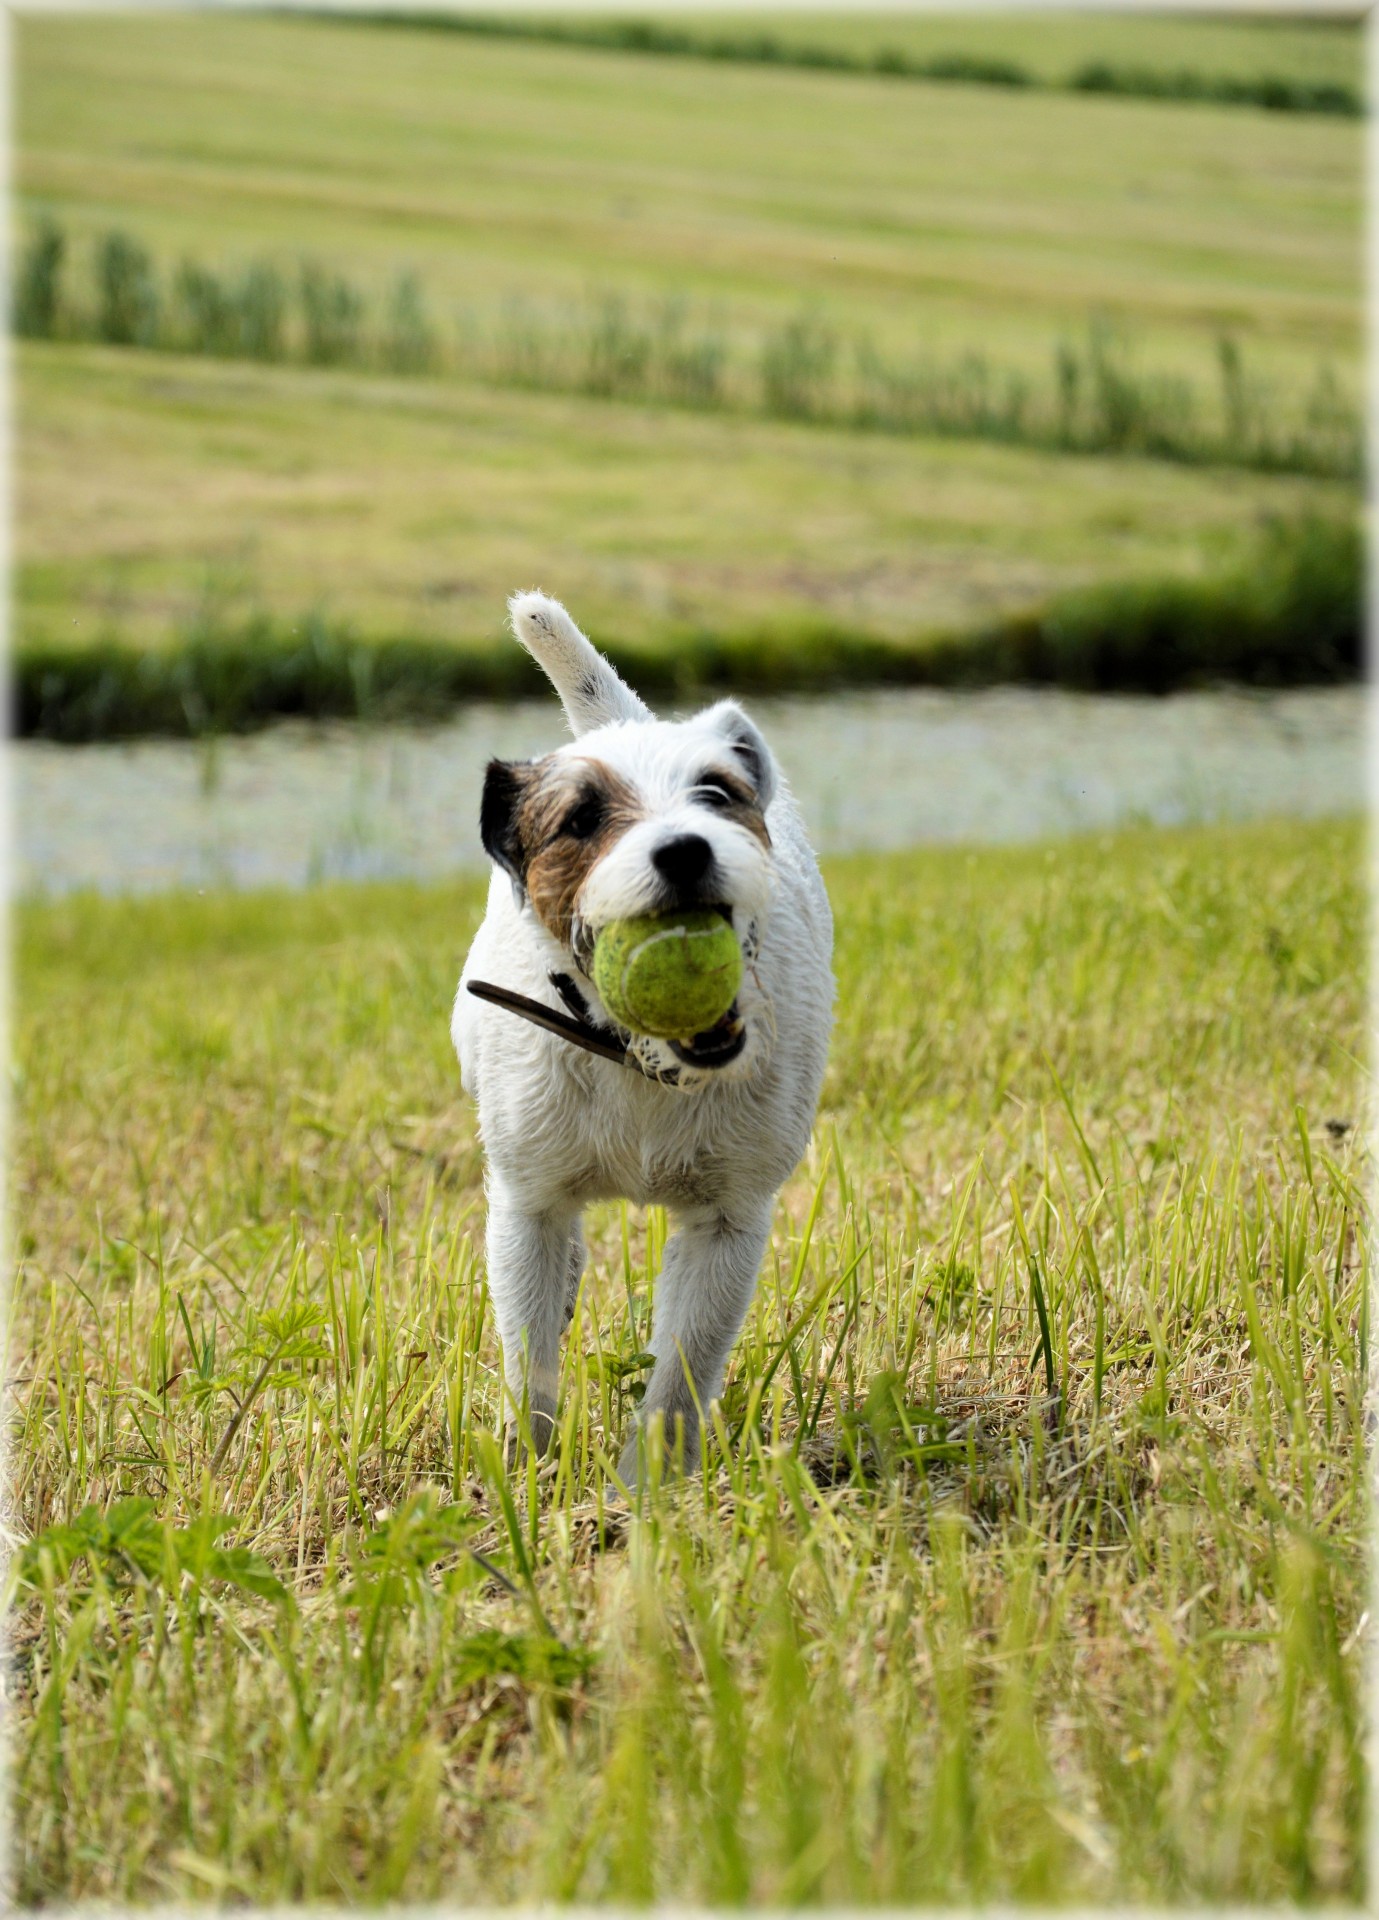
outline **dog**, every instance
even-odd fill
[[[668,1454],[688,1471],[700,1463],[701,1426],[754,1293],[778,1190],[800,1160],[810,1136],[825,1068],[834,999],[831,908],[799,814],[762,735],[737,702],[726,699],[683,721],[658,720],[553,599],[528,591],[509,601],[513,633],[552,681],[575,739],[538,759],[488,764],[480,809],[480,839],[494,866],[485,916],[464,965],[451,1022],[464,1088],[477,1104],[487,1168],[487,1264],[502,1352],[510,1459],[524,1430],[543,1452],[555,1437],[560,1338],[572,1319],[585,1256],[580,1214],[589,1201],[614,1198],[665,1205],[674,1223],[657,1288],[649,1382],[617,1472],[630,1489],[645,1472],[644,1430],[660,1416]],[[744,959],[743,985],[731,1011],[709,1032],[669,1041],[628,1033],[609,1016],[590,977],[597,932],[611,920],[687,908],[721,911],[736,933]]]

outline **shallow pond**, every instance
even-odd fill
[[[1279,814],[1318,815],[1358,810],[1364,802],[1364,692],[1355,687],[1262,695],[1231,691],[1185,694],[1162,700],[1003,688],[981,692],[883,691],[750,702],[798,796],[821,852],[944,842],[1006,842],[1098,829],[1134,821],[1166,824]],[[281,727],[253,736],[200,743],[157,741],[73,749],[23,741],[10,748],[17,886],[21,893],[134,892],[177,886],[301,886],[318,879],[437,875],[483,865],[476,824],[483,768],[488,758],[538,755],[566,737],[553,700],[513,706],[473,705],[441,727]]]

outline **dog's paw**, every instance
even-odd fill
[[[548,1458],[556,1451],[559,1430],[553,1409],[533,1408],[526,1424],[515,1421],[508,1422],[505,1437],[505,1461],[509,1472],[514,1471],[526,1457],[528,1436],[532,1450],[538,1459]]]
[[[688,1416],[677,1410],[672,1429],[661,1412],[657,1411],[645,1425],[640,1419],[633,1425],[619,1457],[616,1478],[633,1495],[650,1480],[661,1481],[683,1475],[691,1475],[699,1469],[701,1454],[701,1435],[698,1420],[692,1413]]]

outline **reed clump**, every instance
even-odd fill
[[[166,285],[147,249],[121,230],[98,238],[85,288],[67,270],[71,250],[61,226],[43,219],[27,237],[15,276],[14,327],[25,335],[419,376],[462,377],[492,384],[845,426],[864,431],[978,439],[1059,451],[1117,454],[1359,481],[1364,468],[1360,409],[1331,366],[1322,363],[1307,394],[1283,393],[1251,369],[1237,337],[1218,335],[1212,359],[1196,379],[1146,365],[1131,334],[1093,313],[1083,334],[1055,342],[1045,373],[999,365],[976,347],[956,355],[878,345],[867,332],[844,332],[812,305],[756,330],[679,296],[639,302],[616,290],[593,291],[584,301],[545,307],[525,295],[510,297],[489,324],[469,313],[438,320],[416,271],[404,269],[382,295],[372,294],[337,268],[307,258],[292,278],[267,258],[228,271],[183,259]]]
[[[650,696],[682,699],[717,689],[775,693],[869,684],[964,686],[1016,683],[1159,693],[1222,681],[1268,686],[1346,683],[1363,671],[1364,544],[1354,523],[1309,520],[1275,525],[1247,564],[1199,579],[1128,581],[1062,594],[1050,603],[961,633],[918,630],[901,643],[820,619],[710,632],[687,626],[649,646],[636,637],[601,632],[600,643],[615,665]],[[73,742],[149,734],[194,735],[250,730],[281,718],[389,720],[439,718],[464,699],[531,696],[540,691],[539,674],[512,645],[399,636],[366,639],[316,611],[293,619],[209,600],[166,648],[129,645],[113,633],[79,649],[50,644],[21,643],[12,660],[14,723],[19,735]]]

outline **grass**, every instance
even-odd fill
[[[814,304],[842,334],[869,333],[888,359],[924,350],[946,364],[975,349],[992,364],[1044,376],[1060,339],[1080,337],[1093,310],[1141,335],[1146,362],[1173,375],[1199,372],[1222,332],[1236,335],[1258,374],[1295,398],[1311,389],[1319,360],[1358,387],[1362,336],[1362,128],[1350,122],[1094,97],[1059,96],[678,61],[261,16],[197,14],[66,18],[26,15],[16,23],[16,190],[26,213],[52,212],[82,247],[113,226],[127,227],[161,260],[191,256],[231,272],[266,254],[293,278],[308,251],[380,302],[405,269],[418,273],[447,335],[459,308],[489,332],[513,297],[550,310],[608,286],[634,304],[672,297],[721,307],[758,336]]]
[[[932,46],[922,51],[908,34],[888,34],[875,16],[865,23],[865,41],[855,31],[812,33],[806,20],[750,24],[730,18],[711,25],[654,19],[529,18],[438,9],[376,11],[347,5],[328,9],[322,17],[374,26],[540,41],[618,52],[855,74],[883,74],[889,79],[1020,88],[1035,86],[1189,102],[1210,102],[1289,112],[1362,115],[1362,90],[1338,78],[1302,78],[1287,68],[1240,70],[1252,52],[1277,60],[1280,52],[1331,53],[1335,63],[1358,67],[1359,35],[1356,17],[1324,19],[1315,35],[1294,25],[1293,46],[1240,34],[1229,41],[1235,71],[1206,71],[1190,63],[1213,42],[1198,42],[1189,23],[1175,23],[1172,66],[1096,57],[1066,70],[1050,68],[1047,51],[1035,68],[1011,57],[1008,45],[966,46],[963,27],[943,23],[946,40],[933,41],[935,22],[926,22]],[[1120,52],[1144,44],[1145,35],[1117,35]]]
[[[660,1483],[631,1517],[611,1497],[604,1464],[635,1404],[665,1220],[603,1205],[590,1215],[591,1268],[566,1354],[560,1458],[508,1478],[493,1447],[497,1360],[479,1253],[480,1153],[445,1035],[448,1001],[481,898],[474,884],[31,906],[19,912],[14,1216],[20,1264],[9,1323],[13,1513],[23,1539],[9,1639],[15,1892],[24,1903],[77,1898],[933,1902],[978,1900],[1362,1902],[1366,1787],[1361,1755],[1367,1509],[1363,1409],[1369,1367],[1361,843],[1355,826],[1270,824],[981,853],[930,853],[842,862],[828,871],[839,927],[839,1022],[814,1148],[782,1194],[763,1284],[736,1355],[705,1480]]]
[[[1201,579],[1114,582],[1064,593],[1041,607],[997,618],[964,633],[919,632],[904,643],[809,616],[787,625],[672,632],[604,647],[624,675],[649,694],[687,698],[717,688],[757,692],[821,690],[844,684],[968,686],[1018,682],[1103,691],[1161,692],[1224,681],[1270,686],[1344,682],[1359,678],[1363,659],[1364,555],[1360,531],[1344,521],[1275,525],[1256,552],[1230,572]],[[421,638],[367,639],[312,612],[287,627],[261,612],[237,616],[211,604],[176,648],[142,648],[113,637],[83,647],[26,645],[13,662],[14,727],[18,735],[74,742],[153,734],[194,735],[251,730],[285,716],[389,721],[439,718],[466,698],[533,695],[540,680],[525,654],[504,638],[489,647]]]
[[[848,337],[807,307],[762,335],[675,298],[637,307],[612,290],[552,311],[511,302],[489,333],[465,320],[452,338],[436,325],[426,291],[415,272],[402,274],[386,297],[372,303],[347,275],[307,258],[293,282],[266,256],[228,275],[189,257],[169,274],[136,237],[117,229],[99,236],[85,281],[65,271],[69,237],[51,217],[42,218],[26,239],[17,271],[14,324],[21,337],[124,345],[234,359],[360,368],[420,376],[455,373],[484,383],[832,424],[868,432],[980,439],[1069,452],[1135,453],[1192,464],[1230,465],[1359,481],[1363,469],[1361,415],[1328,366],[1321,367],[1311,392],[1287,402],[1253,376],[1233,335],[1218,335],[1206,384],[1142,365],[1132,340],[1093,315],[1081,340],[1062,340],[1040,379],[993,363],[976,351],[946,362],[925,351],[888,358],[867,333]]]
[[[1361,89],[1364,77],[1363,29],[1359,12],[1342,8],[1321,16],[1163,12],[1003,13],[996,9],[874,13],[862,8],[836,13],[737,10],[696,12],[688,25],[707,36],[771,36],[787,47],[816,46],[868,61],[892,48],[917,63],[953,56],[1016,65],[1042,85],[1065,85],[1077,70],[1097,62],[1162,71],[1189,70],[1242,80],[1277,71],[1312,84]],[[664,21],[649,8],[646,18]]]
[[[1274,524],[1355,515],[1350,487],[1292,477],[1195,470],[1147,460],[1075,457],[970,442],[901,440],[806,423],[746,420],[432,381],[25,342],[19,351],[15,651],[19,669],[79,651],[184,650],[196,640],[268,629],[299,645],[316,631],[376,651],[392,644],[477,658],[479,673],[510,672],[512,650],[502,633],[506,595],[534,583],[560,594],[600,640],[665,672],[672,657],[759,648],[777,683],[842,645],[856,662],[946,634],[978,634],[1083,588],[1125,581],[1211,580],[1237,571]]]
[[[408,711],[509,682],[500,608],[521,583],[557,590],[612,649],[679,683],[729,671],[745,685],[816,685],[851,671],[884,678],[1047,672],[1051,660],[1100,681],[1148,635],[1168,639],[1169,667],[1119,667],[1129,685],[1215,670],[1275,675],[1277,632],[1200,647],[1204,617],[1277,525],[1353,519],[1359,462],[1361,128],[1336,119],[740,65],[247,13],[24,17],[16,24],[16,182],[26,240],[15,283],[19,423],[16,655],[25,723],[57,734],[242,723],[279,711],[366,711],[383,696]],[[1352,30],[1191,22],[1201,70],[1244,74],[1267,39],[1312,83],[1355,55]],[[1153,66],[1154,22],[1051,23],[1049,46]],[[1310,675],[1331,641],[1295,657],[1284,677]],[[831,45],[872,26],[818,20]],[[1125,592],[1089,614],[1084,589]],[[909,47],[924,23],[895,22]]]

